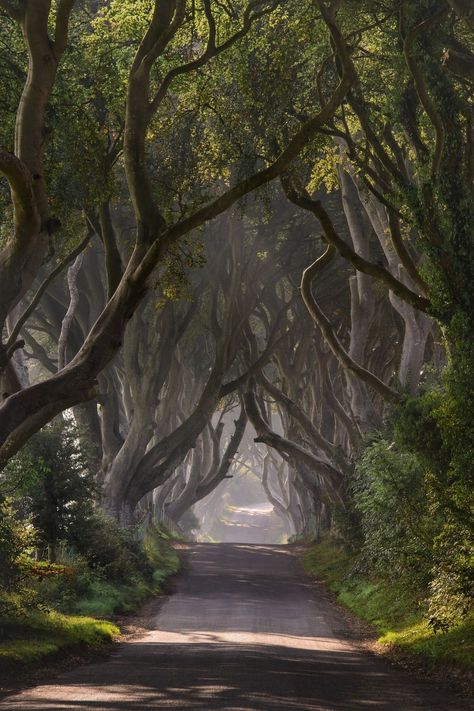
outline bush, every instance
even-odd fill
[[[179,559],[175,551],[170,544],[170,534],[157,524],[153,523],[148,529],[145,535],[143,545],[148,560],[153,569],[153,579],[156,584],[161,585],[166,578],[178,571],[179,567]]]
[[[366,447],[356,467],[351,486],[354,507],[360,517],[360,525],[363,536],[361,560],[369,573],[389,579],[399,579],[401,575],[410,584],[426,587],[433,562],[433,539],[436,528],[436,522],[429,508],[423,468],[414,455],[399,450],[395,443],[380,436]]]
[[[90,567],[108,580],[119,582],[127,581],[131,574],[135,572],[147,579],[151,580],[153,570],[148,560],[144,549],[139,539],[137,530],[133,527],[121,528],[117,522],[100,511],[95,511],[77,526],[71,527],[68,538],[68,543],[74,551],[84,557]]]
[[[445,631],[457,625],[472,612],[474,584],[474,542],[468,530],[453,522],[444,525],[442,532],[435,540],[434,550],[436,558],[430,589],[428,609],[429,624],[437,631]]]
[[[73,555],[62,547],[59,557],[61,563],[56,565],[41,563],[34,564],[32,569],[34,578],[32,585],[37,593],[39,598],[44,606],[66,612],[73,612],[78,599],[89,594],[90,589],[93,579],[93,575],[85,559],[77,555]]]
[[[367,443],[355,465],[349,488],[349,500],[344,512],[335,512],[336,525],[345,542],[353,540],[346,548],[352,555],[355,572],[376,581],[390,581],[413,591],[426,611],[429,624],[434,631],[445,631],[459,625],[472,611],[474,584],[474,538],[471,518],[468,514],[472,501],[472,492],[465,487],[469,474],[461,476],[453,463],[461,461],[463,453],[454,455],[454,450],[461,447],[461,441],[456,446],[452,436],[454,403],[453,390],[442,384],[416,398],[409,397],[394,410],[385,434],[379,434]]]
[[[399,446],[415,455],[424,467],[430,511],[437,524],[433,537],[433,564],[430,574],[428,605],[429,623],[437,630],[446,630],[458,624],[472,611],[474,596],[474,530],[472,525],[473,489],[473,411],[469,404],[473,402],[472,378],[467,377],[473,368],[468,358],[463,372],[467,379],[460,382],[458,370],[452,365],[447,369],[440,387],[424,393],[417,399],[410,398],[394,412],[394,429]]]
[[[28,554],[31,549],[33,532],[27,523],[18,521],[15,515],[12,499],[0,499],[0,588],[7,591],[16,587],[20,579],[24,577],[28,561]]]

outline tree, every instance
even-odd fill
[[[31,518],[37,537],[36,543],[40,551],[43,546],[47,546],[47,557],[50,562],[55,562],[57,546],[62,541],[66,541],[71,530],[82,526],[91,514],[95,490],[93,473],[87,471],[82,453],[78,446],[78,434],[76,428],[59,418],[33,437],[19,455],[13,458],[4,472],[4,480],[9,487],[16,486],[19,507],[22,517]]]
[[[314,116],[292,135],[277,159],[251,173],[216,197],[188,206],[184,213],[168,215],[155,196],[146,148],[147,135],[154,119],[162,108],[175,79],[180,76],[189,77],[248,34],[259,21],[274,9],[274,3],[250,1],[236,21],[220,7],[213,9],[210,3],[203,2],[199,28],[185,1],[156,3],[152,16],[145,22],[145,31],[132,63],[127,88],[127,109],[124,125],[124,163],[128,190],[136,219],[136,240],[127,265],[115,291],[75,357],[66,367],[46,381],[8,396],[0,410],[1,456],[3,463],[40,427],[63,409],[89,399],[95,393],[97,376],[110,361],[120,348],[126,324],[149,288],[149,281],[157,265],[162,263],[177,240],[224,211],[247,193],[272,180],[295,158],[301,149],[331,117],[349,84],[345,77],[332,86],[330,98],[318,106]],[[51,226],[44,232],[35,216],[37,191],[45,211],[47,205],[44,171],[37,172],[41,177],[34,195],[29,187],[34,173],[28,163],[22,164],[22,157],[3,154],[4,168],[11,182],[18,219],[26,214],[33,218],[9,242],[8,250],[16,250],[23,239],[27,250],[33,251],[38,238],[46,244]],[[42,130],[44,110],[56,74],[51,72],[44,78],[49,91],[42,94],[39,109],[29,106],[28,114],[35,115],[36,138]],[[63,51],[66,41],[68,20],[72,3],[60,5],[57,20],[58,47]],[[25,27],[29,26],[33,3],[26,4],[22,14],[10,3],[3,8]],[[35,33],[42,33],[38,40],[51,46],[47,33],[47,22],[50,9],[48,1],[41,4],[41,20]],[[42,161],[43,145],[31,146],[33,163]],[[23,293],[18,288],[5,303],[4,314]],[[160,62],[165,70],[162,79],[155,87],[155,70]],[[191,61],[180,61],[183,42],[191,53]],[[195,27],[199,32],[199,41],[190,44],[188,37]],[[11,354],[11,343],[6,352],[7,361]],[[170,54],[173,59],[169,64],[166,60]]]

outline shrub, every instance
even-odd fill
[[[133,572],[151,580],[152,568],[138,537],[137,532],[133,527],[122,529],[115,520],[96,510],[78,526],[71,527],[67,541],[74,551],[84,557],[90,567],[108,580],[119,582],[127,581]]]
[[[379,436],[366,447],[356,467],[351,486],[354,506],[360,517],[360,524],[363,536],[362,560],[369,572],[388,578],[396,579],[401,576],[415,585],[427,585],[433,561],[433,539],[436,523],[429,509],[423,468],[414,455],[399,450],[394,442]]]
[[[13,504],[11,499],[0,499],[0,588],[7,590],[13,589],[24,575],[27,567],[28,553],[31,549],[33,531],[27,522],[21,522],[16,518]]]
[[[47,563],[34,563],[32,570],[34,578],[32,585],[37,593],[40,600],[46,607],[57,609],[63,612],[72,612],[78,599],[89,594],[90,588],[93,580],[93,576],[85,559],[78,555],[74,555],[63,547],[59,553],[60,564],[54,565]]]
[[[3,475],[3,481],[16,490],[15,505],[19,515],[32,520],[36,533],[36,542],[39,549],[48,548],[48,559],[53,563],[56,556],[56,548],[61,540],[67,540],[70,528],[81,526],[82,522],[92,511],[94,493],[95,489],[91,475],[87,470],[84,459],[78,446],[77,429],[71,424],[59,418],[30,439],[25,446],[9,463]]]
[[[153,570],[153,579],[156,584],[160,585],[169,575],[177,572],[179,568],[179,559],[176,553],[169,543],[170,535],[161,527],[154,522],[148,529],[145,535],[143,543],[144,549],[148,560]]]
[[[437,631],[445,631],[452,627],[457,625],[472,612],[474,585],[474,543],[471,532],[458,524],[452,522],[445,525],[441,533],[435,540],[434,550],[436,558],[431,580],[428,610],[429,624]]]

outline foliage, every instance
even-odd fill
[[[46,545],[54,550],[61,540],[67,540],[74,530],[81,528],[92,510],[92,505],[95,486],[91,474],[87,471],[84,458],[78,444],[77,429],[71,424],[59,418],[31,438],[19,454],[10,461],[2,476],[3,486],[17,492],[16,503],[18,515],[24,518],[31,518],[36,534],[36,543],[39,548]]]
[[[425,578],[432,563],[433,534],[437,522],[428,509],[427,494],[423,469],[414,455],[399,450],[395,443],[380,437],[374,439],[365,449],[355,468],[355,473],[350,486],[355,508],[360,517],[363,538],[362,553],[365,565],[370,572],[388,579],[397,579],[401,575],[412,581]]]
[[[342,161],[340,146],[348,144],[348,160],[362,182],[369,184],[408,241],[416,238],[431,313],[443,328],[450,363],[440,385],[396,407],[386,432],[367,442],[349,482],[346,514],[335,516],[340,536],[350,545],[359,573],[413,590],[426,605],[426,616],[433,630],[456,629],[471,609],[473,579],[474,403],[474,206],[472,187],[472,78],[450,71],[449,51],[461,51],[472,61],[472,39],[460,17],[434,0],[400,3],[356,0],[339,4],[333,18],[350,44],[349,60],[357,77],[326,134],[307,144],[292,168],[310,192],[335,189]],[[241,41],[192,72],[177,73],[146,130],[146,163],[151,179],[150,193],[168,223],[187,217],[224,187],[270,162],[307,118],[315,114],[331,91],[343,60],[316,4],[289,1],[275,4]],[[77,606],[106,613],[136,603],[176,562],[159,531],[148,532],[143,549],[136,530],[124,530],[94,508],[94,486],[72,425],[59,420],[34,437],[10,463],[0,483],[13,500],[1,499],[0,542],[0,587],[10,607],[23,615],[27,599],[67,609]],[[67,51],[60,65],[44,128],[45,168],[52,213],[62,226],[47,258],[66,252],[83,228],[84,214],[89,218],[105,203],[119,204],[122,214],[131,208],[123,194],[125,182],[122,150],[128,79],[134,54],[148,26],[154,3],[112,0],[101,7],[87,1],[74,9]],[[0,139],[8,150],[14,149],[14,116],[24,80],[27,60],[20,28],[2,13],[0,65],[4,88],[0,102]],[[152,96],[169,72],[199,56],[207,38],[206,4],[195,2],[164,52],[153,64],[150,80]],[[160,297],[174,298],[182,293],[187,270],[201,263],[201,237],[191,233],[165,255],[159,268]],[[214,3],[217,44],[224,42],[241,26],[242,4]],[[53,560],[57,548],[64,568],[27,566],[27,554],[34,538],[41,557],[46,545]],[[5,181],[0,185],[0,208],[6,208],[0,238],[2,245],[12,231],[11,199]],[[379,604],[373,586],[359,592]],[[259,255],[277,253],[274,238]],[[431,31],[419,31],[429,18]]]
[[[178,572],[180,563],[179,558],[175,550],[170,544],[172,537],[165,529],[156,523],[152,523],[147,530],[144,537],[143,545],[149,563],[153,569],[153,580],[159,587],[169,576]]]
[[[73,550],[85,558],[89,567],[99,573],[105,578],[112,581],[121,581],[130,577],[131,572],[135,571],[146,578],[150,576],[152,571],[138,536],[138,531],[133,528],[123,528],[112,518],[97,510],[83,520],[81,526],[76,527],[71,531],[68,542]]]
[[[425,475],[428,512],[437,523],[433,536],[431,577],[429,599],[429,621],[435,628],[446,629],[457,622],[471,611],[474,597],[474,532],[472,524],[473,497],[471,461],[466,458],[466,447],[469,459],[472,416],[465,406],[469,404],[468,386],[461,389],[453,387],[455,365],[451,364],[445,373],[442,386],[436,390],[428,391],[415,399],[410,399],[394,413],[394,423],[395,435],[400,445],[417,457],[424,469]]]
[[[379,642],[384,645],[397,647],[409,652],[421,655],[427,660],[435,662],[453,662],[465,667],[474,667],[474,619],[472,615],[457,624],[444,633],[437,633],[424,617],[424,603],[412,589],[408,589],[403,583],[371,578],[354,572],[354,559],[333,542],[326,540],[321,543],[312,546],[306,554],[304,560],[304,565],[307,572],[324,580],[338,596],[338,600],[354,611],[359,616],[374,625],[379,635]]]
[[[0,585],[0,633],[3,640],[0,644],[0,657],[2,668],[7,669],[15,662],[29,664],[65,648],[80,645],[96,646],[119,634],[117,626],[103,620],[93,619],[87,615],[109,617],[119,612],[131,612],[149,596],[158,592],[166,579],[179,569],[179,559],[166,534],[157,527],[153,527],[146,535],[141,554],[135,558],[128,557],[128,567],[122,569],[121,578],[117,577],[118,569],[111,566],[102,558],[104,565],[91,567],[85,558],[63,547],[58,551],[62,563],[54,565],[47,563],[38,564],[30,561],[23,569],[23,586],[10,593]],[[130,540],[130,532],[124,532],[114,548],[115,553]],[[103,518],[103,531],[110,526],[110,521]],[[132,548],[136,551],[141,546],[134,541]],[[130,551],[120,557],[122,565]]]
[[[474,572],[472,527],[468,524],[467,508],[471,497],[466,490],[464,482],[454,481],[450,474],[454,447],[446,436],[446,413],[450,407],[448,386],[444,381],[415,398],[411,396],[394,409],[383,434],[375,434],[365,444],[357,460],[348,485],[348,500],[344,511],[335,514],[336,532],[353,562],[353,572],[386,585],[391,582],[416,596],[422,606],[426,621],[435,630],[447,630],[457,625],[472,612]]]
[[[152,585],[133,575],[128,585],[109,582],[97,576],[93,576],[86,594],[82,597],[77,599],[71,607],[77,614],[93,615],[101,617],[109,617],[116,613],[130,612],[137,608],[153,591]]]
[[[119,630],[113,623],[82,616],[75,616],[65,615],[55,612],[36,612],[24,618],[21,627],[16,627],[9,639],[4,638],[0,643],[0,660],[2,669],[7,671],[15,664],[30,664],[69,647],[84,645],[95,647],[112,639],[119,634]]]
[[[110,616],[120,611],[125,612],[133,610],[151,594],[156,593],[169,575],[178,571],[179,561],[166,533],[157,527],[149,529],[143,542],[137,528],[122,529],[117,522],[95,508],[93,498],[95,491],[78,447],[77,433],[73,425],[55,422],[35,436],[11,463],[2,476],[2,490],[13,494],[8,500],[4,495],[0,505],[0,630],[5,642],[0,645],[0,659],[7,665],[15,662],[30,663],[63,648],[80,644],[95,645],[107,640],[119,632],[112,624],[76,615]],[[41,543],[54,544],[57,563],[32,559],[35,543],[41,553]]]
[[[27,555],[31,548],[32,540],[32,531],[28,526],[28,521],[19,522],[15,514],[14,507],[11,499],[0,499],[0,589],[11,590],[17,586],[27,567]]]
[[[65,574],[36,577],[33,586],[42,602],[48,606],[67,612],[91,615],[110,616],[117,612],[125,612],[133,610],[150,594],[158,592],[163,582],[179,569],[179,559],[171,544],[169,537],[157,526],[152,526],[141,541],[135,528],[123,529],[112,519],[97,511],[87,522],[87,535],[81,536],[79,530],[75,548],[61,547],[57,554]],[[69,545],[74,545],[74,539],[70,539]]]
[[[437,630],[446,630],[456,625],[472,612],[473,608],[474,588],[474,547],[472,537],[467,529],[453,522],[449,522],[444,525],[434,542],[435,563],[432,572],[432,579],[429,586],[428,615],[429,621],[432,627]]]

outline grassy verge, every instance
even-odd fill
[[[180,566],[179,558],[175,550],[168,544],[161,541],[159,545],[154,541],[148,544],[147,554],[153,567],[152,580],[145,580],[137,576],[133,577],[129,583],[125,584],[99,579],[92,581],[86,595],[80,598],[74,603],[73,611],[81,615],[108,617],[118,613],[129,613],[134,611],[149,597],[160,593],[169,577],[177,573]]]
[[[449,662],[471,670],[474,666],[474,616],[469,617],[461,624],[443,633],[433,631],[423,617],[420,601],[414,592],[409,591],[401,585],[379,580],[371,580],[351,574],[354,561],[336,545],[327,541],[312,546],[304,557],[304,566],[307,572],[323,580],[337,595],[338,600],[352,610],[356,615],[372,624],[380,635],[378,642],[384,645],[422,656],[433,663]]]
[[[106,578],[103,572],[96,572],[84,567],[68,580],[62,576],[52,576],[39,581],[33,580],[20,593],[0,594],[0,671],[8,673],[11,669],[20,670],[52,659],[62,650],[95,649],[117,637],[121,632],[114,622],[114,615],[133,612],[149,597],[160,593],[166,580],[178,571],[180,563],[178,556],[165,532],[147,537],[144,542],[144,550],[150,569],[145,576],[136,570],[131,570],[127,583]]]
[[[119,634],[119,629],[110,621],[94,619],[89,617],[62,614],[57,612],[40,612],[36,611],[24,617],[21,622],[16,625],[14,631],[10,630],[9,639],[0,642],[0,665],[2,669],[8,670],[19,665],[23,666],[37,662],[46,657],[52,656],[62,649],[83,646],[95,648],[106,642],[110,641]]]

